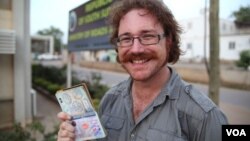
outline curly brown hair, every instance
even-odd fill
[[[158,0],[116,0],[111,7],[109,18],[109,23],[113,29],[113,30],[111,34],[110,42],[114,45],[116,45],[114,41],[118,36],[118,30],[121,18],[125,15],[130,11],[134,9],[143,9],[147,10],[150,14],[156,17],[158,21],[162,26],[164,30],[165,35],[171,39],[172,43],[170,48],[167,62],[174,64],[178,61],[180,54],[181,56],[180,41],[180,34],[182,30],[181,29],[171,12],[162,1]]]

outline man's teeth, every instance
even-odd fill
[[[132,63],[139,64],[145,63],[146,62],[145,58],[144,60],[133,60]]]

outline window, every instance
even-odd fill
[[[224,23],[222,26],[223,31],[226,31],[227,25]]]
[[[229,41],[229,50],[234,50],[235,48],[235,42],[231,41],[230,43]]]
[[[187,43],[187,49],[192,49],[192,43]]]
[[[191,29],[192,27],[192,23],[190,21],[187,26],[188,26],[188,29]]]

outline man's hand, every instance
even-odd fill
[[[75,127],[75,122],[73,121],[71,121],[71,116],[70,116],[64,112],[59,112],[57,116],[62,122],[60,125],[59,131],[58,134],[57,141],[74,141],[75,139],[75,130],[74,125]]]

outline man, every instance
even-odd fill
[[[106,93],[101,102],[99,114],[101,121],[107,132],[107,137],[100,140],[109,141],[181,141],[187,140],[190,141],[216,141],[221,140],[221,124],[227,124],[227,119],[217,106],[207,97],[198,91],[191,85],[183,81],[173,68],[167,66],[167,63],[173,63],[177,62],[181,53],[180,48],[179,35],[181,31],[171,12],[167,9],[161,1],[155,0],[119,0],[114,5],[111,11],[110,19],[113,30],[111,41],[115,46],[118,54],[117,59],[120,64],[125,68],[130,75],[129,79],[112,88]],[[58,136],[58,140],[74,140],[74,128],[68,120],[71,118],[65,113],[59,113],[58,117],[65,122],[61,124]]]

